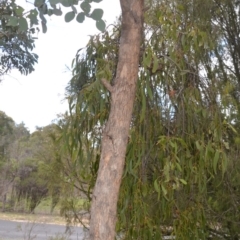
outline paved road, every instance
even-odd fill
[[[66,227],[61,225],[47,224],[40,223],[22,222],[2,220],[0,220],[0,240],[54,240],[53,236],[54,237],[58,236],[60,240],[60,236],[61,237],[67,237],[65,238],[61,238],[61,239],[74,240],[83,240],[84,238],[84,232],[83,228],[79,227],[71,227],[69,233],[65,233]]]

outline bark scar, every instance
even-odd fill
[[[117,147],[116,149],[114,138],[112,136],[107,134],[107,137],[111,140],[113,148],[114,155],[117,156],[118,154]]]

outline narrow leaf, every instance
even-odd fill
[[[166,196],[167,195],[167,191],[164,185],[162,184],[161,183],[161,188],[163,192],[163,195]]]
[[[219,159],[219,154],[220,156],[219,151],[216,151],[215,154],[213,161],[213,168],[215,175],[217,172],[217,166]]]
[[[187,184],[186,180],[182,179],[179,179],[182,184],[187,185]]]
[[[156,191],[157,192],[158,192],[159,194],[160,190],[157,179],[154,181],[154,187]]]
[[[150,84],[148,80],[146,80],[147,93],[151,100],[153,100],[153,95],[152,90],[150,86]]]
[[[153,67],[152,71],[154,74],[157,70],[159,65],[158,60],[155,54],[153,57]]]
[[[182,172],[182,169],[179,163],[177,162],[176,161],[176,166],[179,171]]]
[[[141,98],[142,102],[142,105],[140,118],[140,122],[142,122],[145,116],[146,110],[146,97],[143,89],[142,88],[141,94],[142,100]]]
[[[43,23],[44,22],[46,25],[47,21],[42,12],[40,12],[39,16]]]
[[[44,3],[41,7],[43,14],[47,14],[48,10],[48,7],[46,3]]]
[[[76,14],[77,14],[77,10],[75,6],[73,5],[71,5],[72,11]]]
[[[146,67],[150,67],[152,63],[152,53],[150,50],[147,54],[147,56],[144,54],[143,62],[145,66]]]
[[[223,154],[222,159],[222,177],[226,171],[227,167],[227,158],[225,154]]]
[[[47,26],[45,22],[41,21],[42,29],[43,33],[46,33],[47,31]]]

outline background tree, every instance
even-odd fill
[[[16,196],[19,202],[20,199],[27,200],[30,212],[33,212],[34,210],[42,200],[48,197],[52,199],[54,195],[55,202],[53,206],[51,212],[56,205],[59,199],[56,189],[58,189],[60,185],[60,180],[53,181],[60,175],[52,176],[55,171],[51,168],[55,160],[57,154],[57,150],[54,141],[57,132],[55,124],[51,124],[47,126],[42,128],[38,127],[36,131],[29,136],[27,144],[23,148],[27,155],[19,162],[19,166],[17,176],[14,187]]]
[[[10,129],[9,131],[5,125],[4,129],[5,135],[1,137],[1,141],[4,141],[4,157],[2,154],[1,163],[1,179],[2,183],[1,185],[5,190],[0,191],[8,203],[7,208],[16,211],[28,211],[33,212],[40,202],[45,198],[54,199],[52,206],[52,212],[59,200],[59,195],[57,190],[62,182],[58,179],[59,175],[53,176],[52,175],[55,159],[57,156],[58,150],[63,146],[54,142],[54,139],[57,138],[57,134],[56,125],[52,124],[43,128],[38,128],[34,133],[30,134],[23,123],[19,124],[15,124],[12,120],[3,115],[5,120],[1,122],[7,124],[9,119],[10,119]],[[5,206],[5,202],[3,202],[3,207]]]
[[[2,211],[5,211],[6,194],[7,194],[12,183],[14,179],[14,170],[11,162],[9,158],[9,154],[7,150],[10,143],[11,143],[14,124],[13,120],[4,113],[4,112],[0,111],[0,170],[1,174],[0,183],[0,191],[1,195],[0,195],[2,203]]]

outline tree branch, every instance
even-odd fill
[[[110,81],[109,83],[106,79],[102,78],[101,81],[101,82],[107,90],[111,93],[113,92],[113,87],[110,83]]]

